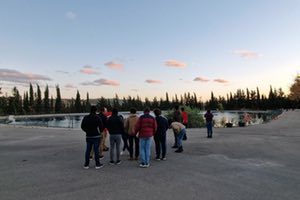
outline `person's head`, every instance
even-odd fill
[[[144,113],[149,113],[150,112],[150,108],[148,107],[147,106],[144,110]]]
[[[209,109],[207,109],[207,113],[210,113],[212,111]]]
[[[96,114],[97,108],[97,107],[93,105],[94,106],[91,106],[90,110],[90,114]]]
[[[135,108],[131,108],[130,111],[131,114],[135,114],[136,113],[136,109]]]
[[[102,112],[102,113],[107,111],[106,107],[102,107],[104,106],[100,107],[100,112]]]
[[[156,116],[162,115],[161,114],[161,110],[157,108],[154,110],[155,117]]]
[[[181,107],[181,111],[183,112],[185,110],[184,107]]]
[[[175,110],[179,110],[179,106],[177,105],[175,105],[174,108]]]
[[[113,108],[112,111],[112,115],[118,115],[118,111],[117,108]]]

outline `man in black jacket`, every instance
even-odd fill
[[[104,165],[100,163],[99,156],[99,155],[100,133],[103,131],[104,127],[101,118],[96,114],[97,108],[96,106],[91,106],[90,114],[84,117],[82,121],[81,126],[82,130],[86,133],[86,145],[85,160],[84,169],[88,169],[89,167],[89,163],[90,153],[92,148],[94,149],[95,157],[96,169],[100,169]]]
[[[155,145],[156,153],[156,160],[166,160],[166,133],[169,127],[168,121],[165,117],[161,116],[161,110],[159,109],[155,109],[154,111],[155,117],[157,124],[157,128],[156,133],[154,136]],[[162,152],[162,156],[160,159],[160,155]]]

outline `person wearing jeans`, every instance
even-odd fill
[[[81,124],[81,128],[86,134],[86,147],[85,158],[84,169],[88,169],[89,168],[90,154],[92,147],[94,148],[95,160],[96,165],[95,169],[100,169],[104,165],[100,163],[99,156],[100,133],[101,132],[102,132],[104,128],[101,118],[97,115],[96,116],[97,107],[95,106],[91,106],[90,114],[84,117]]]
[[[157,124],[155,119],[154,117],[150,115],[150,109],[146,108],[143,115],[139,117],[135,127],[135,134],[138,134],[138,136],[140,140],[140,159],[141,162],[139,167],[146,168],[150,166],[151,146],[151,139],[156,132],[157,128]]]
[[[208,109],[204,116],[206,120],[207,134],[207,138],[212,138],[213,130],[212,132],[213,122],[213,115],[209,109]]]
[[[140,138],[140,157],[141,163],[144,163],[144,167],[149,167],[150,163],[151,149],[151,145],[152,137],[147,137],[149,138]],[[143,167],[142,165],[141,167]]]
[[[174,152],[179,153],[183,152],[182,140],[184,136],[186,133],[186,129],[184,125],[182,123],[178,122],[173,122],[170,127],[171,128],[172,128],[174,133],[176,134],[177,142],[177,147],[178,147],[176,151]]]
[[[92,151],[92,149],[99,149],[100,142],[100,137],[95,137],[93,138],[86,138],[86,144],[85,161],[85,165],[84,163],[85,168],[88,168],[89,165],[90,155]],[[100,166],[100,160],[99,162],[100,157],[99,154],[99,150],[98,151],[94,151],[94,155],[96,166]]]

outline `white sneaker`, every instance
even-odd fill
[[[86,169],[89,169],[89,166],[85,166],[82,168]]]
[[[141,163],[139,166],[139,167],[144,168],[145,168],[145,164]]]
[[[95,166],[95,169],[99,169],[103,167],[104,165],[105,164],[101,164],[97,166]]]

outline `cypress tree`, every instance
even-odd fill
[[[39,86],[37,83],[37,96],[35,106],[35,110],[37,113],[41,113],[42,111],[42,102],[41,91]]]
[[[44,112],[46,113],[50,113],[50,108],[49,93],[49,88],[47,84],[44,92],[44,102],[43,100],[44,104]]]
[[[81,110],[82,107],[80,97],[79,91],[77,89],[77,92],[75,102],[75,112],[80,113],[82,109]]]
[[[30,109],[29,108],[29,100],[28,93],[27,90],[24,94],[23,101],[23,108],[25,112],[25,114],[29,113]]]
[[[31,83],[30,82],[29,95],[29,106],[32,113],[34,110],[34,93],[33,88]]]
[[[55,113],[61,113],[62,111],[62,103],[60,91],[59,85],[57,85],[56,88],[56,92],[57,94],[55,102]]]

